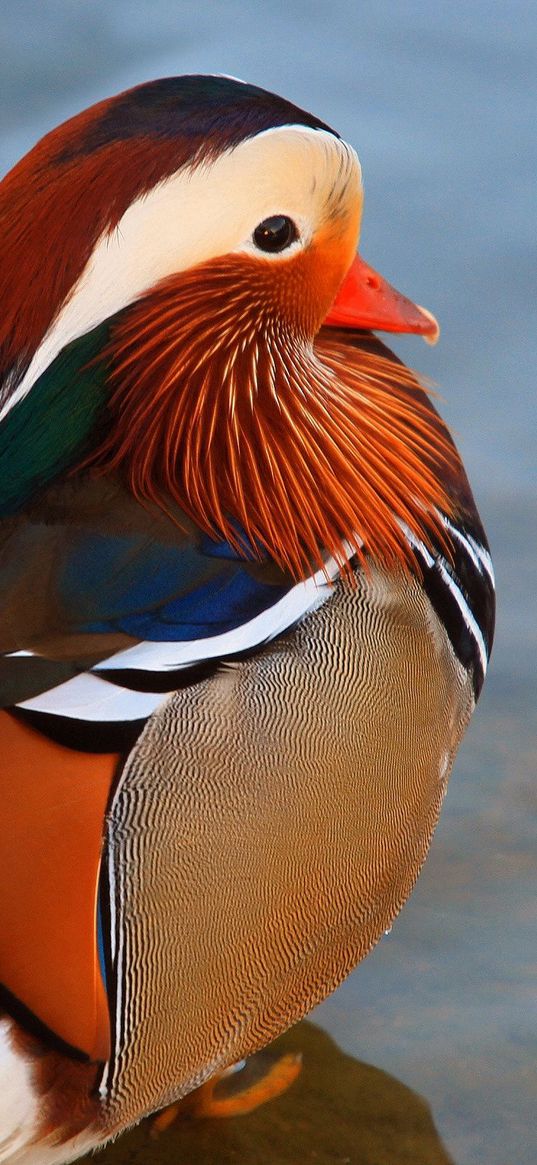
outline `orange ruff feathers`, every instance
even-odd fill
[[[290,260],[275,280],[272,264],[232,255],[167,280],[129,309],[113,331],[109,352],[111,397],[106,438],[87,462],[102,472],[123,471],[135,496],[164,506],[170,497],[207,533],[245,551],[241,529],[251,547],[265,552],[297,578],[310,573],[312,565],[321,566],[327,551],[344,568],[349,556],[345,544],[362,541],[367,554],[389,566],[408,564],[409,550],[400,522],[428,544],[431,530],[443,537],[436,507],[449,514],[453,508],[438,477],[438,469],[456,457],[416,379],[408,369],[384,356],[323,336],[314,344],[310,337],[318,327],[319,286],[310,291],[304,256]]]

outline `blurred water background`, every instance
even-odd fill
[[[490,679],[455,769],[439,829],[418,888],[388,937],[313,1018],[352,1056],[380,1068],[417,1091],[430,1104],[438,1132],[456,1165],[533,1165],[537,1159],[535,1051],[536,1022],[536,763],[537,549],[535,235],[537,6],[529,0],[454,0],[449,4],[410,0],[272,0],[271,4],[232,0],[209,3],[180,0],[0,0],[0,172],[6,171],[47,129],[92,102],[148,78],[184,72],[226,72],[274,89],[328,121],[358,149],[365,175],[366,203],[361,249],[365,257],[403,291],[436,312],[444,329],[440,345],[432,351],[415,339],[397,339],[396,351],[437,382],[444,397],[442,412],[456,433],[492,544],[499,586],[499,626]],[[269,1139],[257,1158],[269,1164],[280,1159]],[[352,1156],[333,1159],[364,1162],[358,1133]],[[400,1158],[386,1150],[376,1165],[389,1165]]]

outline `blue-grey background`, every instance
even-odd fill
[[[535,1063],[536,991],[535,903],[537,558],[535,251],[536,97],[537,8],[532,0],[453,0],[446,4],[413,0],[272,0],[271,4],[232,0],[210,3],[175,0],[0,0],[0,172],[6,170],[48,128],[92,102],[142,80],[182,72],[227,72],[276,90],[329,122],[358,148],[365,174],[366,204],[361,248],[365,257],[402,290],[436,312],[444,329],[440,345],[432,351],[413,338],[397,340],[397,351],[437,382],[444,397],[443,413],[456,432],[492,543],[499,585],[499,627],[490,680],[456,766],[442,820],[419,886],[389,936],[315,1017],[350,1054],[390,1071],[429,1100],[440,1132],[457,1165],[534,1165],[537,1155]]]

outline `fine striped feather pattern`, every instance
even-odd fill
[[[475,702],[470,681],[418,582],[373,571],[367,580],[360,574],[354,589],[337,584],[331,601],[305,617],[293,636],[177,695],[156,714],[135,747],[116,792],[109,820],[106,890],[112,898],[112,970],[117,985],[114,1054],[101,1080],[101,1094],[111,1118],[137,1119],[142,1112],[168,1103],[219,1069],[264,1044],[332,989],[387,928],[408,894],[424,858],[440,806],[455,748]],[[167,905],[170,878],[178,889],[172,917]],[[148,1066],[141,1082],[137,1064]],[[302,699],[288,700],[298,690]]]

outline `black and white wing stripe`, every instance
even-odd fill
[[[471,674],[476,700],[479,695],[484,681],[493,642],[495,595],[494,575],[490,553],[482,535],[463,523],[457,524],[443,515],[443,521],[451,543],[452,553],[450,558],[441,553],[432,554],[407,528],[405,532],[422,572],[424,588],[435,611],[445,627],[456,656]]]

